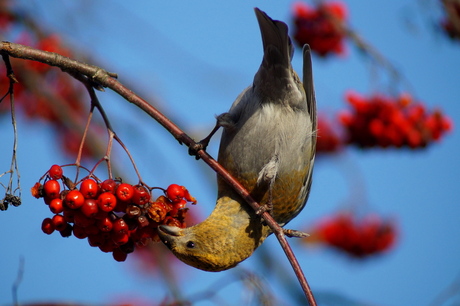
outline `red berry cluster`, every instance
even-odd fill
[[[133,185],[110,179],[101,182],[95,177],[88,177],[75,184],[63,175],[62,167],[54,164],[45,175],[45,181],[43,185],[38,181],[32,189],[32,194],[37,198],[43,198],[54,216],[43,220],[42,229],[44,233],[50,234],[57,230],[64,237],[74,236],[80,239],[87,238],[90,246],[97,247],[104,252],[112,252],[116,261],[124,261],[129,253],[133,252],[136,247],[144,246],[151,240],[158,241],[157,227],[161,224],[172,225],[179,227],[185,227],[184,219],[188,209],[185,207],[188,201],[195,205],[196,201],[185,187],[173,184],[164,191],[165,195],[153,200],[149,189],[142,185]]]
[[[312,50],[321,56],[325,56],[331,53],[344,54],[345,50],[343,41],[344,37],[344,33],[340,28],[340,23],[345,23],[347,16],[347,11],[344,3],[340,2],[329,2],[325,3],[321,2],[315,9],[302,2],[299,2],[294,4],[294,18],[295,30],[294,39],[301,47],[305,44],[309,44]]]
[[[444,8],[446,12],[446,16],[444,20],[441,21],[441,26],[450,38],[460,40],[460,3],[456,0],[445,0],[442,1]]]
[[[374,95],[368,98],[363,97],[355,93],[347,93],[346,98],[352,108],[352,112],[342,113],[340,116],[340,121],[346,129],[348,134],[348,142],[363,147],[371,147],[375,146],[386,147],[392,146],[397,147],[401,147],[406,146],[412,148],[418,148],[426,146],[434,141],[440,140],[444,134],[452,129],[452,122],[438,110],[431,113],[426,110],[424,105],[420,103],[415,103],[409,95],[405,94],[396,99],[380,95]]]
[[[16,110],[25,115],[27,119],[36,120],[43,120],[52,126],[60,139],[59,143],[64,151],[72,155],[78,152],[81,135],[74,129],[69,128],[69,122],[84,122],[88,114],[88,110],[84,87],[70,76],[51,66],[34,61],[28,61],[12,59],[14,74],[19,83],[14,84],[14,98]],[[0,1],[0,27],[3,39],[33,47],[42,50],[56,53],[69,57],[73,56],[73,51],[65,45],[61,37],[56,34],[42,35],[47,31],[30,18],[23,18],[21,11],[14,8],[11,1]],[[7,92],[9,81],[4,64],[0,68],[0,92]],[[85,146],[82,153],[85,158],[94,156],[94,147]],[[0,114],[6,114],[10,111],[8,103],[0,103]],[[104,129],[95,128],[91,133],[103,133]],[[93,122],[98,127],[102,127],[101,122]]]
[[[331,246],[352,256],[361,258],[367,256],[381,253],[389,249],[394,245],[396,238],[396,229],[394,223],[387,220],[382,220],[378,215],[368,215],[367,217],[359,219],[353,216],[349,213],[340,213],[335,216],[318,223],[314,228],[312,232],[312,238],[321,243]]]

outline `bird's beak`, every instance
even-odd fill
[[[181,228],[175,226],[163,225],[159,225],[158,228],[159,232],[165,234],[175,236],[181,236]]]
[[[168,246],[170,246],[174,239],[174,237],[182,236],[182,232],[181,228],[173,226],[163,225],[159,225],[158,228],[158,234],[162,241],[164,243]]]

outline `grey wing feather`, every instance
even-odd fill
[[[312,176],[316,150],[317,126],[317,118],[316,101],[313,80],[313,76],[311,56],[311,49],[307,43],[303,48],[303,84],[306,95],[308,111],[309,113],[312,126],[311,145],[311,159],[310,163],[309,172],[306,178],[303,188],[305,188],[305,203],[308,199],[312,182]]]

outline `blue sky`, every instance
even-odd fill
[[[431,23],[438,16],[437,1],[357,1],[348,1],[351,26],[391,61],[409,81],[411,86],[401,86],[401,91],[410,91],[430,108],[440,107],[454,121],[454,130],[442,142],[422,151],[376,149],[365,151],[349,148],[340,156],[318,158],[310,200],[303,212],[288,225],[292,228],[304,228],[319,218],[355,202],[367,204],[369,211],[396,218],[400,225],[400,237],[394,250],[382,256],[364,261],[354,261],[334,252],[306,248],[293,241],[293,246],[314,292],[321,301],[330,301],[335,294],[357,301],[379,305],[427,305],[459,276],[460,266],[460,165],[458,155],[460,139],[455,126],[460,120],[460,88],[458,84],[460,67],[460,43],[452,43],[434,31]],[[138,1],[135,6],[125,1],[34,2],[22,1],[28,9],[52,31],[57,31],[69,39],[74,47],[92,55],[93,59],[108,70],[117,72],[121,82],[133,84],[145,98],[158,100],[163,110],[188,133],[197,138],[203,137],[214,124],[214,116],[227,110],[240,91],[251,83],[262,57],[260,34],[253,9],[256,5],[271,16],[291,24],[291,1],[244,1],[228,2],[200,1],[184,3],[180,1]],[[157,301],[164,297],[164,283],[137,276],[130,262],[116,263],[107,255],[74,238],[63,239],[57,234],[46,236],[40,230],[41,221],[50,214],[43,204],[29,195],[28,189],[53,163],[64,164],[73,161],[60,153],[52,130],[44,124],[21,121],[19,127],[19,159],[24,197],[22,206],[0,213],[0,276],[0,305],[11,304],[11,287],[16,277],[20,255],[25,258],[25,275],[19,290],[20,302],[59,300],[89,303],[107,303],[126,293]],[[184,184],[199,201],[198,209],[203,219],[212,210],[216,192],[212,172],[201,162],[187,156],[186,150],[154,122],[110,92],[98,94],[117,132],[131,150],[145,180],[152,185],[163,186],[173,183]],[[319,112],[333,115],[345,107],[342,97],[348,88],[365,94],[388,89],[387,76],[383,70],[374,71],[352,46],[348,45],[348,57],[326,60],[314,57],[313,64]],[[213,274],[180,265],[185,295],[191,294],[220,279],[236,276],[237,270]],[[281,268],[288,265],[275,238],[271,236],[262,247],[276,258]],[[0,153],[1,170],[9,168],[11,136],[9,131],[0,135],[4,148]],[[289,304],[295,303],[278,281],[266,273],[265,278],[279,299]],[[220,296],[231,304],[240,301],[240,287],[235,284],[222,289]],[[242,269],[254,270],[259,264],[261,252],[241,264]],[[209,149],[210,155],[217,156],[218,139],[216,136]],[[301,71],[300,49],[293,61],[294,69]],[[134,173],[128,166],[123,166],[128,178],[134,179]],[[7,116],[0,119],[3,127],[9,126]],[[124,165],[125,158],[116,161]]]

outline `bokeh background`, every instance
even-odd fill
[[[460,238],[460,164],[458,155],[460,138],[454,125],[454,130],[439,142],[423,150],[373,148],[368,150],[348,147],[339,153],[318,156],[310,199],[304,211],[289,224],[289,228],[306,229],[320,219],[351,207],[358,207],[361,214],[372,213],[394,220],[398,226],[396,245],[383,254],[361,259],[352,258],[330,248],[314,247],[292,239],[292,245],[316,297],[321,305],[455,305],[459,303]],[[13,8],[29,15],[49,33],[57,33],[81,59],[119,74],[119,79],[162,110],[185,131],[197,139],[204,137],[214,124],[214,116],[226,111],[240,91],[251,83],[262,57],[261,39],[253,7],[259,7],[275,19],[286,21],[292,29],[293,1],[240,1],[226,2],[204,1],[60,1],[45,1],[14,1]],[[87,241],[72,238],[64,239],[56,233],[47,237],[40,229],[42,219],[50,215],[48,208],[29,194],[29,189],[51,165],[72,163],[76,157],[64,153],[55,128],[46,122],[19,115],[18,158],[24,204],[0,212],[0,306],[13,304],[12,287],[22,266],[23,276],[17,291],[19,303],[48,302],[52,301],[102,305],[136,304],[158,304],[171,296],[168,281],[162,273],[149,271],[133,257],[122,263],[115,262],[110,255],[89,247]],[[319,112],[332,118],[347,107],[343,97],[346,91],[351,89],[363,94],[408,92],[430,109],[439,108],[456,124],[460,118],[460,44],[447,38],[438,27],[443,14],[440,1],[355,1],[344,1],[348,9],[349,25],[393,64],[408,82],[393,83],[384,68],[377,68],[350,43],[346,45],[346,54],[332,58],[312,58]],[[98,94],[115,130],[133,154],[144,180],[151,185],[165,187],[171,183],[184,184],[199,201],[192,209],[199,220],[203,219],[212,211],[216,194],[214,174],[200,161],[188,156],[186,147],[180,145],[154,121],[112,92]],[[220,273],[207,273],[190,268],[172,258],[162,264],[171,265],[183,297],[200,305],[225,304],[258,304],[255,287],[260,286],[275,304],[294,305],[302,303],[299,287],[275,237],[270,237],[254,255],[235,269]],[[0,172],[8,170],[11,157],[12,133],[9,115],[0,117],[1,127]],[[113,161],[127,180],[136,181],[135,173],[118,148]],[[292,65],[301,72],[302,62],[298,48]],[[218,137],[214,137],[208,152],[217,157]],[[20,30],[4,39],[20,39]],[[202,292],[214,294],[199,298]],[[0,181],[7,183],[6,175]]]

